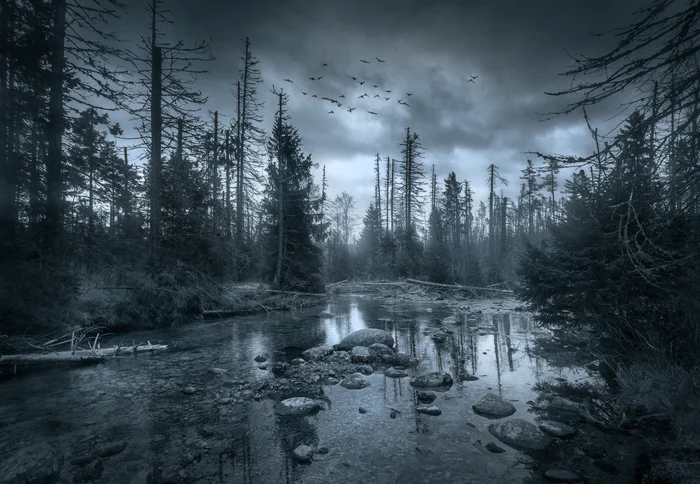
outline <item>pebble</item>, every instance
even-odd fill
[[[361,414],[365,414],[367,413],[367,409],[364,407],[359,407],[359,413]]]

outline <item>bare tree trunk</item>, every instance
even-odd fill
[[[278,254],[275,275],[273,285],[279,287],[281,283],[282,264],[284,255],[284,206],[283,197],[285,164],[284,161],[284,149],[283,145],[284,139],[284,134],[282,108],[282,94],[280,91],[279,96],[279,123],[280,129],[278,143],[278,151],[277,155],[278,159],[278,227]]]
[[[214,116],[213,150],[212,171],[212,215],[213,235],[217,237],[219,226],[219,218],[218,195],[219,187],[218,158],[219,154],[218,147],[218,111],[215,111]]]
[[[248,73],[249,65],[247,61],[248,56],[249,42],[246,38],[246,60],[244,68],[243,84],[242,89],[243,102],[241,102],[241,86],[239,81],[238,86],[238,116],[239,120],[238,127],[239,140],[237,193],[236,194],[236,241],[239,248],[243,246],[244,240],[244,178],[244,160],[245,156],[244,151],[246,131],[245,129],[247,104],[246,100],[247,92]]]
[[[65,72],[65,32],[66,0],[53,0],[52,5],[54,10],[53,29],[53,50],[51,62],[51,73],[50,96],[48,120],[48,142],[46,162],[47,195],[46,200],[46,249],[51,255],[58,256],[61,251],[61,231],[63,206],[62,177],[62,139],[64,123],[64,113],[63,88]]]
[[[230,142],[230,130],[226,130],[225,151],[225,166],[226,188],[226,202],[225,200],[226,208],[226,239],[230,241],[232,238],[232,232],[231,227],[232,217],[231,194],[231,166],[230,149],[231,151]]]

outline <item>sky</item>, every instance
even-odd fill
[[[614,35],[592,36],[631,23],[634,11],[644,4],[639,0],[444,0],[431,2],[415,0],[166,0],[172,25],[166,29],[167,39],[191,44],[210,37],[214,60],[205,66],[210,72],[199,77],[197,85],[209,99],[204,112],[218,110],[224,121],[235,112],[235,101],[231,91],[242,65],[240,58],[244,38],[248,36],[264,82],[259,88],[260,101],[265,101],[263,129],[271,130],[276,98],[269,89],[283,87],[290,97],[288,114],[303,139],[303,148],[319,166],[315,175],[320,183],[320,170],[325,165],[330,197],[345,191],[354,196],[360,219],[374,195],[374,156],[400,158],[400,143],[407,127],[419,135],[425,150],[423,161],[428,176],[433,166],[440,182],[453,170],[459,180],[469,180],[475,193],[475,201],[487,200],[487,167],[493,162],[509,184],[498,188],[506,197],[518,196],[521,172],[528,158],[542,163],[525,151],[579,155],[588,155],[594,147],[582,116],[574,113],[547,121],[540,114],[558,111],[574,99],[545,95],[571,86],[572,78],[560,75],[574,63],[568,53],[594,55],[606,52],[617,43]],[[132,0],[122,34],[134,38],[147,32],[148,22],[144,10],[148,0]],[[594,125],[609,126],[620,104],[615,99],[590,112]],[[344,103],[340,108],[320,99],[325,96]],[[366,92],[370,99],[357,99]],[[410,106],[398,104],[399,98]]]

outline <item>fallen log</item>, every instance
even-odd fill
[[[115,356],[122,354],[146,352],[163,350],[167,349],[168,345],[157,345],[145,344],[125,347],[115,346],[111,348],[54,352],[50,353],[20,354],[0,356],[0,365],[7,364],[17,364],[22,363],[31,364],[54,363],[94,363],[102,361],[109,356]]]
[[[277,290],[270,289],[266,289],[265,292],[273,293],[278,294],[283,294],[299,296],[306,296],[325,297],[328,295],[324,293],[311,293],[291,291]]]
[[[470,291],[481,291],[501,294],[506,295],[512,295],[513,291],[502,289],[498,289],[485,287],[481,287],[467,286],[446,284],[429,282],[430,281],[423,281],[412,279],[406,279],[407,284],[408,283],[427,286]]]
[[[326,284],[326,288],[330,288],[335,286],[338,285],[343,284],[348,282],[348,279],[345,280],[333,283]]]

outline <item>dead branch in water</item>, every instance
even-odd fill
[[[149,342],[148,344],[136,345],[128,347],[115,346],[111,348],[102,349],[91,346],[91,349],[85,350],[72,350],[48,353],[24,354],[20,354],[0,356],[0,365],[9,364],[16,364],[20,363],[27,364],[60,363],[94,363],[102,361],[109,356],[116,356],[120,353],[135,353],[157,351],[168,349],[168,345],[153,345]]]
[[[406,282],[413,284],[450,289],[472,291],[476,292],[481,291],[500,294],[507,295],[512,295],[513,291],[502,289],[498,289],[487,287],[482,287],[466,286],[446,284],[436,283],[431,282],[427,281],[423,281],[412,279],[406,279]]]

